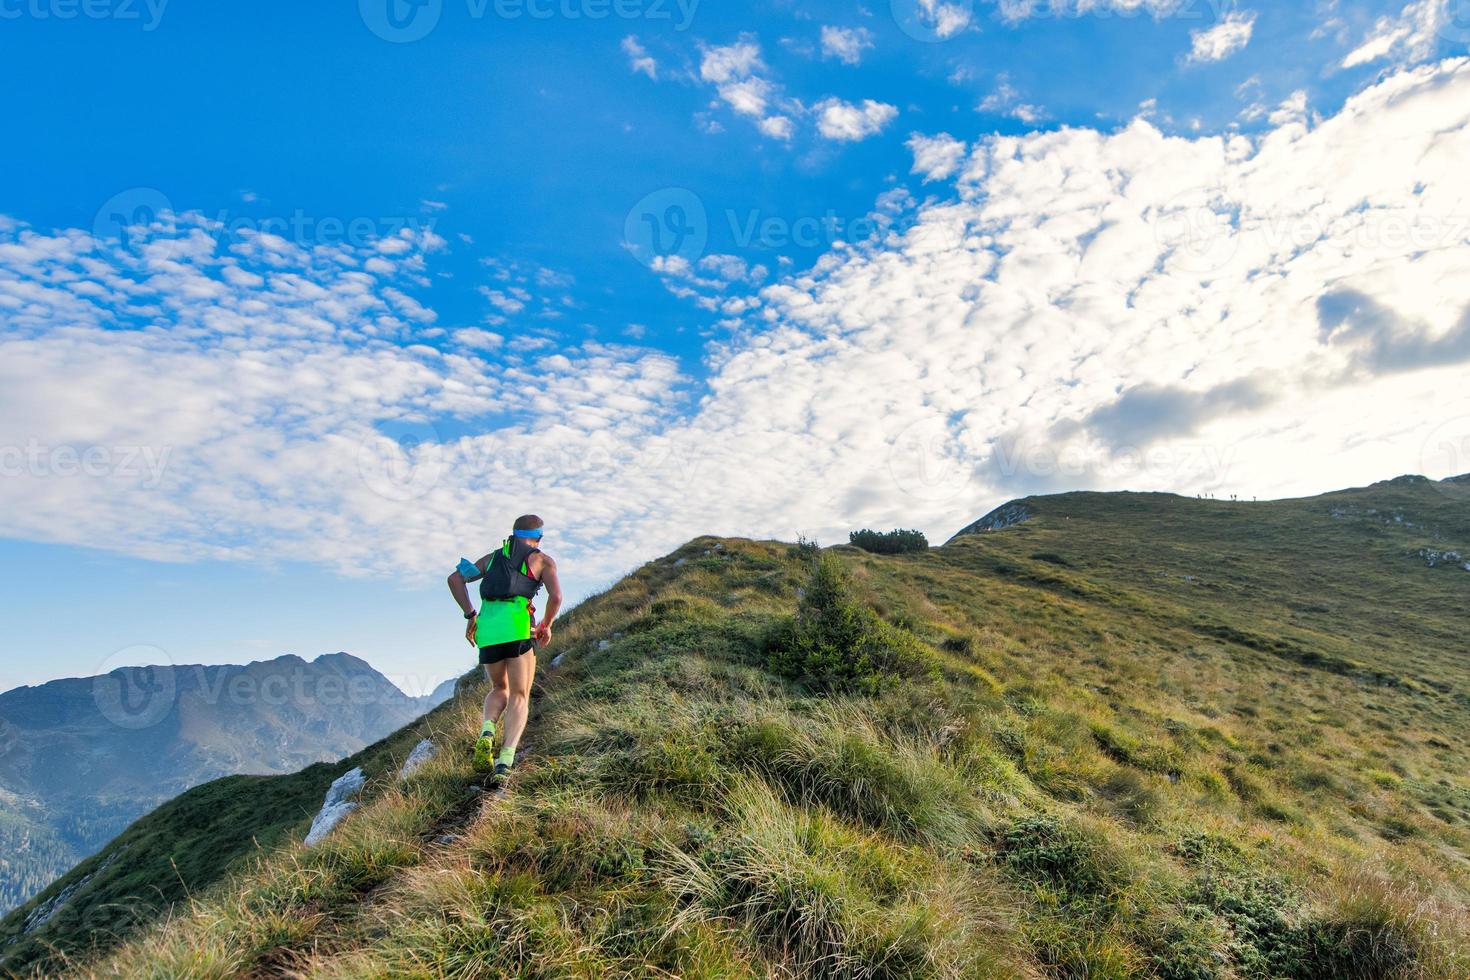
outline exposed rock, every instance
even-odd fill
[[[437,747],[430,739],[425,739],[418,743],[405,761],[399,772],[399,780],[406,779],[437,754]]]
[[[563,653],[554,657],[550,662],[549,666],[552,668],[558,668],[564,660],[565,654]]]
[[[73,895],[87,884],[99,873],[111,865],[122,852],[121,848],[105,860],[97,869],[80,880],[68,886],[44,903],[36,907],[26,918],[22,928],[25,934],[29,934],[42,927],[56,915]]]
[[[955,537],[967,534],[999,530],[1019,525],[1031,520],[1035,515],[1025,504],[1018,502],[1011,502],[996,508],[977,521],[958,532]]]
[[[606,650],[611,645],[611,641],[607,639],[597,641],[597,651]]]
[[[1434,568],[1441,563],[1459,564],[1465,560],[1459,551],[1440,551],[1424,548],[1414,553],[1415,557],[1419,557],[1425,561],[1428,567]],[[1466,562],[1464,566],[1470,570],[1470,562]]]
[[[313,821],[304,843],[309,847],[317,845],[347,816],[357,808],[357,803],[352,800],[361,790],[367,781],[361,767],[356,767],[335,780],[327,791],[323,806]]]

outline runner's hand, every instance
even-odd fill
[[[538,645],[542,647],[549,645],[552,637],[552,629],[550,623],[543,623],[536,627],[535,635]]]
[[[465,637],[468,643],[473,646],[476,645],[475,635],[477,624],[477,618],[471,618],[467,623]]]

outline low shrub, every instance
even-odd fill
[[[814,561],[813,571],[795,618],[780,625],[770,639],[766,665],[780,674],[826,689],[854,690],[876,694],[885,679],[934,672],[934,660],[911,635],[882,621],[873,610],[857,598],[838,557],[824,553]]]
[[[897,529],[886,532],[880,532],[869,529],[850,532],[849,538],[850,544],[868,552],[878,554],[895,554],[926,551],[929,546],[927,539],[921,531]]]

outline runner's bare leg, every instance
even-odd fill
[[[502,747],[513,749],[517,747],[527,723],[530,693],[536,665],[536,653],[533,649],[527,653],[494,666],[504,666],[508,691],[508,703],[504,712],[504,732]]]
[[[509,693],[506,661],[485,666],[486,677],[490,680],[492,689],[487,695],[484,703],[483,720],[498,723],[509,702]]]

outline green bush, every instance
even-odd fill
[[[854,690],[876,694],[886,678],[933,671],[933,663],[913,637],[881,620],[874,611],[855,596],[839,559],[830,554],[821,554],[814,562],[812,575],[801,601],[795,618],[778,626],[768,648],[768,666],[781,674],[826,689]]]
[[[880,532],[869,529],[850,532],[849,539],[851,544],[865,551],[878,554],[895,554],[925,551],[929,546],[927,539],[921,531],[897,529],[887,532]]]

